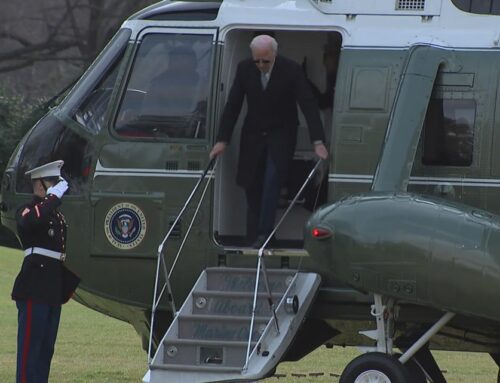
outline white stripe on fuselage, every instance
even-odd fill
[[[94,177],[103,176],[142,177],[158,177],[181,178],[199,178],[203,171],[201,170],[194,171],[184,170],[171,170],[138,168],[105,168],[98,160]],[[416,177],[410,177],[409,184],[416,185],[437,185],[446,184],[456,186],[479,187],[500,187],[500,179],[476,178],[444,177]],[[345,174],[333,173],[329,175],[329,183],[373,183],[373,175]],[[214,177],[213,171],[210,171],[207,176]]]
[[[139,168],[109,168],[105,167],[98,161],[96,166],[96,170],[94,174],[94,178],[101,176],[106,176],[139,177],[161,177],[184,178],[199,178],[203,174],[203,170],[190,171],[188,170],[171,170]],[[213,170],[208,173],[209,178],[213,176]]]
[[[456,186],[479,187],[500,187],[500,179],[476,178],[445,177],[416,177],[410,177],[409,184],[418,185],[439,185],[446,184]],[[340,174],[334,173],[329,175],[329,183],[373,183],[373,175]]]

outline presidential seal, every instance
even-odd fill
[[[106,236],[109,241],[114,247],[125,250],[133,249],[141,243],[145,236],[147,225],[145,216],[139,207],[134,204],[125,202],[114,205],[108,212],[105,218],[105,222],[104,227]]]

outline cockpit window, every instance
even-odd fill
[[[32,193],[32,188],[30,178],[24,175],[25,172],[36,167],[55,160],[64,160],[64,165],[62,169],[62,175],[68,182],[70,186],[68,194],[81,194],[89,178],[90,171],[92,147],[88,140],[68,128],[57,118],[51,112],[38,122],[29,134],[22,149],[18,171],[18,176],[16,184],[16,191],[19,193]]]
[[[104,126],[106,120],[109,103],[120,66],[120,60],[107,75],[96,87],[78,108],[72,118],[81,125],[85,127],[89,130],[96,133],[100,131]]]
[[[446,99],[434,98],[430,102],[426,117],[424,128],[423,153],[422,161],[424,165],[443,166],[471,166],[473,157],[474,130],[476,107],[475,101],[471,99]]]
[[[201,139],[207,137],[205,133],[207,105],[213,61],[213,36],[192,34],[157,34],[147,34],[143,39],[136,55],[131,74],[116,118],[115,129],[120,136],[162,139]]]
[[[118,72],[125,55],[125,51],[131,34],[131,29],[121,29],[104,50],[91,67],[78,83],[61,106],[62,113],[71,118],[88,131],[93,134],[97,134],[103,127],[107,114],[109,103],[113,89],[116,83]]]

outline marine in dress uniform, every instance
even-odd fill
[[[62,305],[70,299],[80,281],[78,277],[65,267],[66,238],[67,226],[64,215],[56,209],[61,205],[61,199],[68,188],[67,182],[62,178],[60,172],[64,162],[60,160],[49,163],[28,171],[26,174],[31,176],[34,192],[33,200],[19,208],[16,214],[18,235],[24,250],[25,257],[20,272],[15,280],[12,295],[18,308],[17,383],[47,383],[58,329]]]

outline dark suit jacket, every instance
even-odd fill
[[[222,116],[219,133],[216,140],[229,143],[245,97],[247,101],[248,111],[242,128],[237,179],[238,184],[245,187],[252,183],[257,175],[258,169],[258,160],[267,148],[275,162],[282,182],[286,179],[287,173],[295,150],[298,122],[298,103],[306,119],[309,130],[311,141],[324,140],[324,135],[316,99],[315,99],[299,64],[282,56],[277,56],[274,64],[269,82],[265,90],[262,88],[260,71],[250,58],[239,63],[234,81]]]

